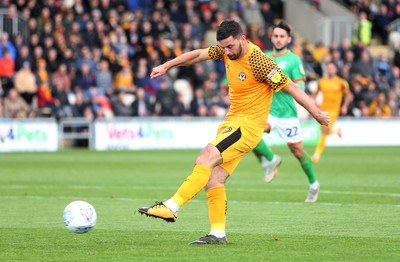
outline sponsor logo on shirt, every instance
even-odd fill
[[[280,82],[281,78],[282,78],[279,72],[275,69],[274,69],[268,74],[268,78],[274,83],[276,83]]]

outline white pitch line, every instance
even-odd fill
[[[120,201],[129,202],[146,201],[150,202],[155,200],[154,199],[142,198],[122,198],[100,197],[93,197],[55,196],[54,197],[48,196],[17,196],[5,195],[0,197],[0,199],[25,199],[36,200],[51,199],[66,200],[70,201],[75,200],[79,200],[94,201],[92,200],[101,201]],[[321,202],[310,204],[304,203],[303,201],[295,202],[266,201],[248,201],[228,200],[229,203],[241,204],[252,203],[256,202],[274,205],[304,205],[335,206],[345,207],[358,206],[362,206],[385,207],[391,207],[400,208],[400,205],[396,204],[379,204],[357,203],[341,203],[325,202]],[[200,200],[192,199],[191,202],[202,203],[202,202],[206,203],[208,200]]]
[[[321,190],[320,193],[323,194],[330,194],[353,195],[378,196],[393,197],[400,198],[400,194],[392,193],[370,192],[341,191],[327,190]],[[303,193],[307,191],[307,189],[303,190],[293,189],[276,189],[267,188],[263,189],[247,188],[230,188],[228,187],[227,191],[252,192],[275,192],[298,193]],[[23,190],[31,188],[54,188],[53,186],[45,185],[32,186],[22,185],[0,185],[0,189],[4,189],[5,190],[10,189],[19,190]],[[146,186],[133,186],[131,187],[127,186],[127,188],[134,190],[176,190],[176,187],[168,187]],[[89,190],[102,190],[106,188],[105,186],[101,186],[83,185],[70,185],[62,188],[80,190],[84,189]]]

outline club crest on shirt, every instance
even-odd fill
[[[224,129],[221,134],[224,134],[232,131],[232,127],[228,127]]]
[[[282,78],[279,72],[275,69],[274,69],[268,74],[268,78],[274,83],[278,83],[281,79]]]
[[[240,72],[238,76],[239,80],[241,81],[245,81],[246,79],[246,74],[244,72]]]
[[[299,65],[300,72],[301,72],[304,76],[305,72],[304,68],[302,64]]]

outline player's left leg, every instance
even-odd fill
[[[225,229],[226,225],[227,199],[225,189],[225,182],[231,173],[232,174],[241,160],[245,153],[250,152],[257,144],[261,138],[262,132],[259,137],[254,136],[254,131],[246,125],[238,127],[228,128],[227,132],[233,129],[240,131],[240,139],[234,140],[230,138],[221,140],[216,140],[212,141],[220,151],[224,162],[218,166],[214,167],[209,180],[205,188],[208,201],[208,210],[210,222],[210,233],[191,243],[192,244],[226,244],[227,242]]]
[[[199,239],[192,242],[191,244],[227,244],[226,233],[226,223],[227,201],[226,193],[225,188],[225,182],[229,175],[227,171],[220,166],[218,166],[213,169],[210,179],[205,188],[208,201],[208,212],[211,226],[210,233],[203,237]],[[240,159],[237,159],[234,164],[236,166]]]

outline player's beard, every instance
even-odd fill
[[[230,60],[235,60],[239,58],[242,52],[242,48],[243,50],[241,43],[237,53],[235,54],[229,54],[227,55]]]
[[[275,51],[278,52],[279,52],[287,48],[288,45],[286,45],[288,44],[284,45],[280,48],[276,48],[278,47],[275,45],[273,46]]]

